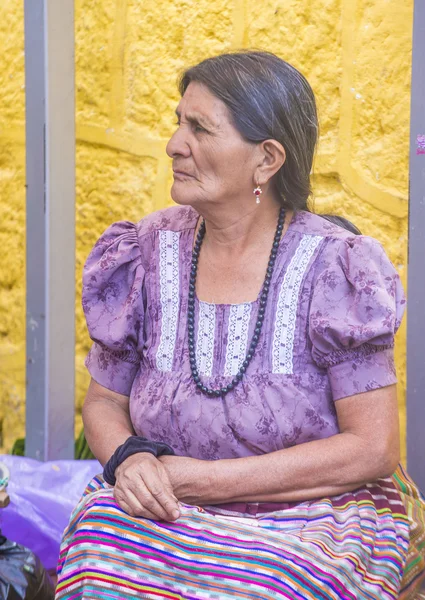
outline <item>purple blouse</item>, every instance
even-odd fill
[[[200,393],[191,378],[187,341],[187,299],[192,247],[198,215],[191,207],[173,207],[150,215],[138,223],[120,222],[113,225],[101,236],[87,260],[83,280],[83,305],[91,338],[95,342],[85,362],[93,379],[108,389],[129,396],[132,423],[136,433],[171,445],[177,454],[203,459],[234,458],[265,453],[336,434],[338,429],[334,402],[344,397],[396,383],[393,354],[394,336],[403,315],[405,300],[398,275],[378,241],[364,236],[356,236],[311,213],[300,212],[295,215],[279,246],[262,332],[255,354],[241,383],[223,398],[209,398]],[[230,382],[245,359],[257,317],[258,301],[239,304],[212,304],[196,300],[196,355],[199,374],[208,387],[219,388]]]

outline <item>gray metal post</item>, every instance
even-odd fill
[[[27,218],[26,222],[27,240],[27,325],[26,334],[27,370],[26,407],[26,455],[41,460],[74,458],[74,438],[75,270],[75,114],[74,87],[74,0],[25,0],[26,146]]]
[[[411,106],[410,182],[409,221],[409,250],[408,295],[407,348],[407,459],[409,472],[423,491],[425,491],[425,59],[425,1],[415,0],[414,13]]]

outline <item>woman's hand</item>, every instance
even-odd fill
[[[175,521],[180,515],[180,510],[166,469],[162,463],[150,453],[138,453],[129,457],[117,467],[115,472],[116,482],[114,489],[114,497],[120,507],[131,516],[148,518],[154,520]]]

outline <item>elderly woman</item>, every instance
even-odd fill
[[[302,74],[271,53],[249,52],[213,57],[186,71],[181,79],[176,131],[166,147],[175,171],[171,195],[178,205],[146,217],[136,224],[122,221],[111,226],[95,245],[85,267],[83,303],[93,345],[86,363],[92,377],[83,412],[87,440],[106,470],[89,485],[66,530],[61,551],[57,598],[242,599],[376,599],[413,598],[424,569],[424,501],[399,464],[399,432],[393,352],[394,336],[402,318],[404,299],[399,276],[377,241],[354,234],[308,211],[309,181],[318,130],[314,94]]]

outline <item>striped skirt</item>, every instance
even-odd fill
[[[425,571],[425,503],[417,489],[400,467],[392,478],[383,479],[358,490],[335,497],[293,504],[284,510],[254,515],[211,508],[182,505],[180,518],[174,524],[130,517],[117,506],[110,488],[98,476],[89,484],[65,531],[60,554],[56,600],[97,599],[144,599],[203,600],[339,599],[414,599]]]

